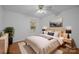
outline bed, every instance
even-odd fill
[[[62,45],[64,43],[63,39],[64,41],[64,37],[62,36],[59,37],[59,35],[62,35],[59,33],[64,32],[65,32],[64,28],[62,27],[58,27],[60,28],[57,27],[55,28],[48,28],[47,27],[46,32],[52,31],[50,32],[55,32],[53,36],[49,35],[45,33],[34,36],[29,36],[26,38],[26,42],[28,46],[29,46],[34,50],[36,54],[48,54],[55,51],[58,47]],[[19,46],[20,46],[20,45],[19,44]],[[22,49],[21,48],[21,50],[22,50]]]
[[[55,51],[57,47],[61,46],[64,42],[63,43],[63,38],[58,38],[51,36],[50,38],[52,39],[50,40],[47,38],[45,38],[49,35],[46,35],[46,37],[38,36],[31,36],[27,37],[26,41],[27,45],[28,45],[38,54],[47,54],[53,52],[54,52],[54,49]]]

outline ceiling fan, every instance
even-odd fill
[[[38,5],[38,8],[37,13],[44,14],[46,14],[47,13],[44,5]]]
[[[43,9],[44,7],[44,5],[38,5],[39,10],[40,9]]]

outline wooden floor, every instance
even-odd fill
[[[18,43],[23,42],[25,41],[21,41],[19,42],[13,43],[13,44],[9,46],[9,48],[8,53],[11,54],[21,54],[18,44]],[[34,50],[29,46],[27,45],[23,47],[26,49],[27,49],[27,53],[30,54],[35,54]]]
[[[9,52],[9,54],[21,54],[20,49],[19,49],[18,43],[20,43],[20,42],[13,43],[12,45],[9,46],[9,49],[8,52]],[[72,48],[71,50],[70,48],[63,48],[62,46],[61,48],[58,48],[63,51],[63,54],[79,54],[79,48]],[[22,42],[22,41],[21,41]],[[30,51],[31,51],[31,50]]]
[[[8,53],[11,54],[20,54],[21,53],[19,48],[18,43],[15,43],[9,46],[9,48]]]

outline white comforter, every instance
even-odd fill
[[[28,39],[35,43],[35,44],[41,48],[47,47],[51,42],[55,42],[56,40],[55,39],[51,40],[51,41],[45,38],[38,36],[31,36],[26,38],[28,38]]]
[[[37,53],[49,53],[53,50],[55,50],[58,46],[62,45],[60,43],[62,42],[60,41],[64,42],[60,39],[58,41],[58,38],[56,39],[49,40],[43,37],[37,36],[31,36],[27,37],[27,44],[31,46],[35,51]]]

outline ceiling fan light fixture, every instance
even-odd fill
[[[43,9],[44,5],[39,5],[38,7],[39,9]]]
[[[44,5],[38,5],[38,8],[37,13],[44,14],[46,14],[47,13],[45,9],[44,10]]]

